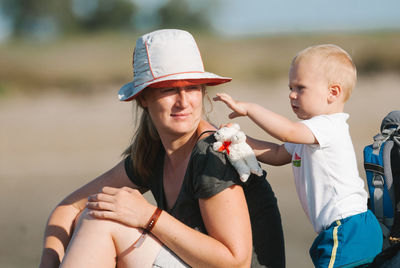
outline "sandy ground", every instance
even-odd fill
[[[59,92],[36,96],[13,96],[0,99],[0,212],[0,267],[37,267],[39,262],[44,228],[48,216],[52,209],[65,195],[108,169],[120,161],[120,154],[129,141],[132,128],[131,104],[119,103],[116,97],[116,88],[110,86],[107,90],[101,89],[97,95],[79,96],[71,96]],[[362,167],[362,149],[378,131],[381,119],[391,110],[400,109],[398,100],[400,95],[398,87],[400,83],[400,76],[392,74],[361,78],[354,93],[346,107],[346,111],[352,115],[349,120],[354,145],[357,155],[361,177],[365,176]],[[269,173],[268,178],[276,193],[281,211],[284,226],[287,261],[287,267],[312,267],[307,251],[315,235],[298,202],[289,166],[275,168],[264,166]],[[259,103],[273,110],[295,119],[288,104],[287,82],[284,80],[269,84],[243,84],[236,82],[219,87],[218,91],[231,92],[233,96]],[[272,140],[247,119],[236,120],[250,136]],[[214,112],[211,118],[216,125],[227,121],[228,110],[220,104],[214,104]],[[209,87],[209,93],[212,97],[217,90]]]

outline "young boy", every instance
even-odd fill
[[[286,143],[281,145],[248,138],[248,142],[254,150],[259,161],[272,165],[292,164],[297,192],[302,206],[318,235],[310,249],[310,254],[315,267],[336,267],[374,257],[382,250],[382,233],[377,219],[367,208],[367,193],[364,188],[364,183],[358,172],[355,154],[346,121],[350,115],[343,113],[345,103],[348,99],[356,83],[356,69],[350,56],[340,47],[333,45],[317,45],[305,49],[298,53],[292,61],[289,73],[290,103],[293,111],[302,122],[293,122],[256,104],[236,101],[226,94],[217,94],[214,100],[223,102],[234,111],[228,117],[247,116],[272,136]]]

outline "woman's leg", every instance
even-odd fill
[[[85,209],[79,220],[60,267],[64,268],[73,267],[110,267],[114,268],[117,263],[117,267],[151,267],[162,245],[157,239],[150,235],[146,235],[143,243],[140,247],[136,248],[130,246],[139,238],[142,233],[140,229],[133,228],[113,221],[96,219],[90,216]],[[118,261],[115,260],[118,255]]]

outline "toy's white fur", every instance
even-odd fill
[[[240,178],[243,182],[247,181],[247,180],[251,173],[261,176],[263,172],[259,165],[254,153],[252,149],[246,142],[246,135],[241,131],[238,124],[234,124],[230,127],[223,127],[218,130],[214,135],[217,141],[213,145],[213,149],[217,151],[223,146],[224,142],[231,142],[228,148],[229,152],[227,152],[228,158],[239,174]]]

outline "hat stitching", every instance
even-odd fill
[[[135,50],[137,49],[134,49],[132,55],[132,67],[134,67],[135,61]]]
[[[150,59],[148,48],[147,41],[145,41],[145,45],[147,56],[149,66],[151,73],[153,77],[153,81],[155,77],[153,72],[151,64]]]

